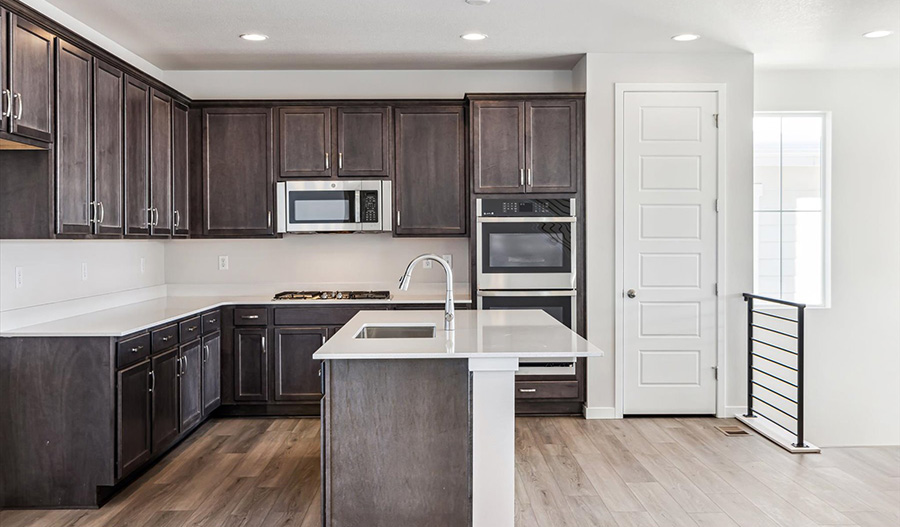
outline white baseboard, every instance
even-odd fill
[[[750,418],[740,415],[737,419],[763,436],[789,452],[794,454],[803,453],[820,453],[820,449],[807,441],[804,446],[800,447],[795,445],[796,437],[788,433],[765,420],[755,417]]]
[[[614,407],[593,407],[583,406],[583,414],[586,419],[616,419],[616,412]]]
[[[722,417],[730,418],[745,414],[746,412],[746,406],[725,406],[725,415]]]

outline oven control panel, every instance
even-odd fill
[[[378,191],[369,191],[365,190],[360,192],[360,198],[361,204],[360,208],[361,220],[362,223],[375,223],[379,222],[379,195]]]
[[[569,199],[481,199],[480,213],[481,217],[569,217],[573,215],[573,200]]]

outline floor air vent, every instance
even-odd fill
[[[739,426],[733,425],[724,425],[715,427],[723,433],[728,436],[737,436],[750,435],[747,431]]]

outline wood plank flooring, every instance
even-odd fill
[[[714,427],[736,421],[699,418],[652,418],[594,421],[572,418],[518,418],[516,429],[516,526],[667,527],[792,527],[833,525],[867,527],[900,526],[900,448],[831,448],[818,455],[790,455],[757,435],[727,437]],[[99,510],[0,510],[1,527],[155,527],[210,526],[247,527],[320,525],[319,464],[319,421],[314,419],[243,419],[218,419],[207,423],[143,476]]]

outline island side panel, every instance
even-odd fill
[[[471,449],[468,363],[465,359],[425,359],[417,360],[327,360],[326,391],[324,402],[323,478],[325,485],[323,525],[330,527],[360,526],[437,525],[471,526]]]

